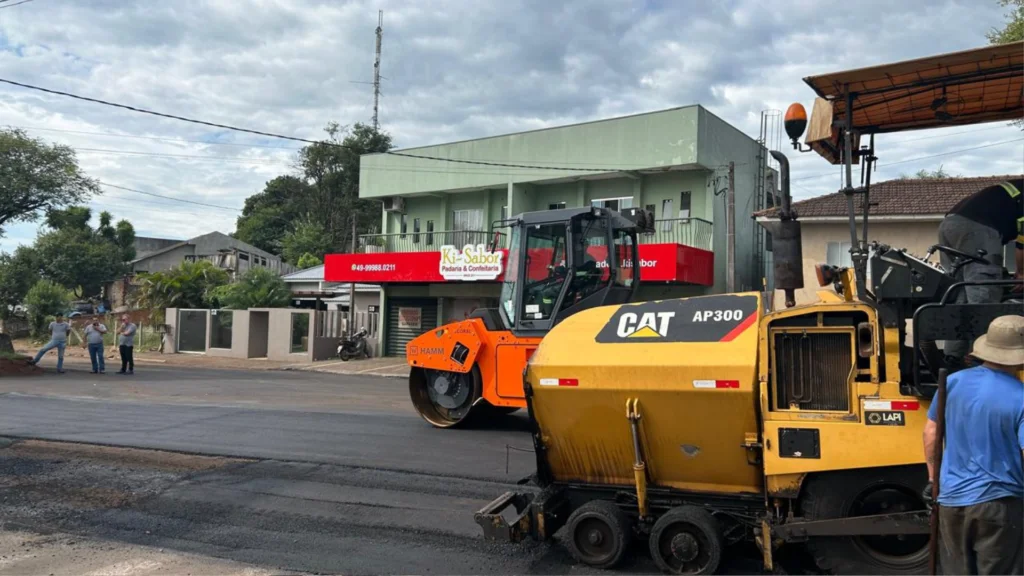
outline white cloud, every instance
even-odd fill
[[[985,45],[984,32],[1002,22],[1003,11],[994,0],[906,1],[874,0],[842,5],[801,0],[699,2],[594,0],[479,2],[472,0],[404,1],[181,0],[159,3],[137,0],[96,0],[88,3],[42,0],[0,11],[0,77],[167,112],[306,138],[318,138],[328,120],[348,124],[371,119],[372,101],[371,80],[377,9],[385,10],[382,121],[400,146],[415,146],[699,103],[749,134],[757,135],[762,109],[783,109],[792,101],[810,102],[813,93],[800,80],[808,75]],[[201,202],[238,207],[268,179],[291,170],[295,144],[171,121],[0,85],[0,124],[33,127],[33,135],[78,146],[81,164],[93,176],[115,184]],[[1018,143],[887,167],[887,163],[1022,137],[1014,127],[988,126],[923,133],[881,137],[879,179],[944,165],[947,171],[968,175],[1024,171],[1024,146]],[[236,213],[149,198],[110,188],[92,204],[132,220],[140,234],[183,238],[215,229],[232,231]],[[795,195],[805,196],[834,190],[839,172],[813,155],[792,155]],[[34,237],[36,224],[9,227],[0,247],[7,250]],[[61,132],[51,130],[116,134],[280,147],[245,147]],[[174,158],[89,151],[83,149],[128,151],[201,157]]]

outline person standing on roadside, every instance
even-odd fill
[[[121,327],[118,333],[119,335],[118,341],[121,360],[121,369],[117,374],[134,374],[134,361],[133,357],[134,339],[137,328],[135,324],[131,322],[130,317],[126,314],[121,317]]]
[[[28,362],[35,366],[45,353],[55,348],[58,350],[57,372],[63,374],[64,372],[63,367],[64,353],[66,345],[68,333],[70,332],[70,324],[64,320],[63,314],[58,313],[55,317],[55,320],[49,324],[48,328],[51,332],[51,340],[39,350],[33,359]]]
[[[1024,389],[1016,374],[1024,367],[1024,316],[1010,315],[993,319],[986,334],[975,341],[971,355],[983,364],[958,372],[948,377],[945,415],[946,428],[941,470],[935,470],[934,456],[937,442],[937,402],[931,404],[924,432],[924,446],[930,482],[939,479],[938,499],[940,559],[943,574],[1024,574]]]
[[[103,345],[103,338],[107,331],[105,325],[94,319],[85,329],[85,335],[87,343],[88,351],[92,366],[92,374],[101,374],[105,373],[105,365]]]

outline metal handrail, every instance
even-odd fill
[[[357,253],[424,252],[438,251],[443,245],[453,245],[460,248],[468,244],[476,245],[478,244],[489,245],[497,239],[497,248],[506,248],[506,234],[499,232],[473,231],[458,230],[426,232],[421,230],[418,234],[409,230],[405,233],[371,234],[359,235],[357,242]]]
[[[713,229],[712,222],[699,218],[679,218],[677,219],[669,219],[655,220],[653,232],[640,235],[638,239],[640,244],[660,244],[667,243],[683,245],[712,251]]]

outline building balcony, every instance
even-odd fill
[[[470,244],[479,244],[490,245],[493,241],[496,248],[507,248],[507,234],[500,232],[472,231],[457,230],[453,231],[414,232],[387,234],[368,234],[359,236],[357,244],[357,253],[432,252],[439,251],[441,246],[450,245],[460,247]],[[639,235],[639,244],[674,244],[712,251],[713,225],[710,221],[698,218],[682,218],[678,219],[655,220],[654,232]]]

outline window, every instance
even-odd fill
[[[432,246],[433,242],[434,222],[431,220],[427,220],[426,225],[425,244]]]
[[[508,205],[504,205],[501,207],[500,220],[504,221],[508,219]]]
[[[633,246],[633,239],[629,232],[624,230],[615,230],[614,237],[614,253],[617,260],[618,267],[614,281],[616,286],[632,287],[634,279],[633,256],[632,248]]]
[[[306,353],[308,350],[309,325],[310,314],[305,312],[293,312],[291,315],[291,326],[290,353]]]
[[[578,243],[574,237],[572,246],[573,262],[573,269],[568,272],[570,278],[569,287],[559,310],[564,310],[580,302],[598,290],[608,282],[608,270],[607,229],[601,221],[597,220],[584,221],[584,228]]]
[[[666,232],[671,232],[674,218],[674,203],[673,199],[664,199],[662,202],[662,230]]]
[[[400,238],[405,238],[408,230],[408,218],[407,214],[402,214],[400,224]]]
[[[631,197],[623,197],[600,199],[591,200],[591,206],[619,211],[633,207],[633,198]]]
[[[679,210],[679,218],[683,219],[687,219],[691,217],[691,191],[683,191],[681,194],[681,200]]]
[[[413,221],[413,236],[412,241],[415,245],[415,243],[419,243],[420,237],[420,219],[416,217]]]
[[[548,209],[551,210],[565,209],[567,205],[566,206],[566,202],[559,202],[557,203],[553,203],[549,204]]]
[[[565,223],[533,225],[526,230],[526,248],[527,252],[523,301],[523,320],[546,320],[554,314],[556,302],[569,273],[566,267],[566,258],[565,249],[567,228]],[[507,270],[505,278],[509,278]]]
[[[467,209],[465,210],[456,210],[452,212],[452,230],[456,232],[451,235],[451,243],[461,248],[468,244],[474,244],[481,239],[476,235],[468,232],[481,232],[485,231],[483,210],[479,209]]]
[[[233,311],[229,310],[210,310],[210,348],[230,349],[231,347],[233,316]]]
[[[852,267],[853,264],[850,252],[851,246],[851,242],[827,242],[826,263],[831,266]]]

